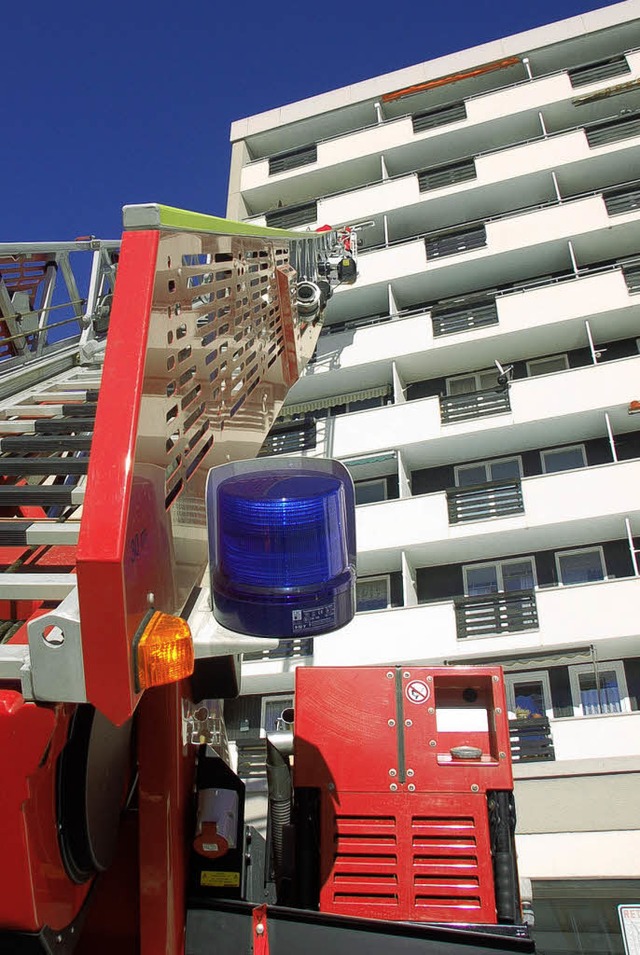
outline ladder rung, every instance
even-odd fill
[[[54,521],[27,521],[0,519],[0,546],[52,545],[67,545],[72,546],[78,543],[80,521],[75,521],[58,522]]]
[[[66,435],[62,436],[28,435],[19,435],[0,438],[0,451],[4,452],[8,451],[27,452],[32,451],[36,452],[43,451],[90,451],[92,435],[82,436],[78,435],[72,436]]]
[[[95,417],[97,407],[97,403],[93,402],[85,402],[87,403],[69,404],[64,404],[61,409],[62,415],[71,417],[75,416],[80,417]]]
[[[39,419],[34,422],[34,431],[38,434],[65,434],[75,432],[88,432],[93,430],[93,420],[89,418],[69,418],[49,419]]]
[[[77,584],[76,574],[66,573],[53,574],[49,573],[6,573],[0,575],[0,600],[29,600],[33,599],[52,600],[63,600]]]
[[[82,475],[87,474],[89,457],[71,457],[45,456],[43,457],[0,457],[0,475],[11,476],[34,475]]]
[[[83,503],[84,497],[84,487],[80,488],[60,485],[10,485],[0,486],[0,506],[49,506],[54,504],[69,505],[78,505]]]

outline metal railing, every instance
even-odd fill
[[[466,107],[464,101],[461,101],[456,103],[438,107],[415,114],[411,117],[413,132],[420,133],[444,125],[467,119]]]
[[[493,389],[489,389],[458,395],[440,397],[440,414],[442,423],[454,423],[475,418],[504,413],[511,410],[508,389],[501,393]]]
[[[434,306],[431,310],[431,317],[434,337],[453,334],[499,323],[495,298],[488,300],[474,297],[469,300],[468,304],[462,303],[453,307],[442,307]]]
[[[630,116],[591,125],[585,128],[588,144],[592,148],[640,135],[640,116],[636,113]]]
[[[287,425],[277,423],[267,436],[258,455],[259,457],[283,454],[290,454],[315,448],[317,443],[317,432],[316,421],[311,418],[300,421],[292,422]]]
[[[536,597],[533,589],[468,597],[454,598],[457,639],[490,635],[499,635],[538,628],[538,621]]]
[[[484,247],[487,243],[486,231],[484,222],[471,227],[432,234],[425,237],[425,243],[427,259],[431,259],[460,253]]]
[[[269,157],[269,175],[273,175],[313,163],[317,161],[317,146],[312,144],[274,156]]]
[[[527,762],[550,761],[555,760],[555,754],[549,718],[544,717],[524,719],[515,719],[509,721],[511,752],[513,762]]]
[[[628,62],[624,55],[619,55],[611,58],[568,70],[568,74],[572,87],[576,88],[587,85],[617,76],[627,74],[631,72]]]
[[[640,209],[640,185],[633,188],[626,188],[613,190],[604,192],[603,196],[607,213],[611,216],[620,215]]]
[[[488,482],[472,486],[448,488],[446,492],[449,524],[483,520],[496,517],[501,517],[524,512],[521,482],[519,479]]]
[[[423,192],[440,188],[477,178],[477,173],[474,158],[468,158],[456,163],[439,166],[417,172],[419,191]]]

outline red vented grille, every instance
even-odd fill
[[[332,874],[325,892],[332,908],[351,909],[390,908],[397,914],[399,903],[398,845],[397,822],[394,815],[335,815],[334,820],[333,842],[334,846]]]
[[[485,795],[399,792],[395,794],[341,793],[337,805],[329,795],[325,798],[321,821],[322,862],[320,902],[321,911],[369,917],[428,922],[470,923],[493,923],[496,919],[494,888]],[[379,812],[367,812],[372,802]]]
[[[474,816],[452,816],[426,815],[412,817],[413,902],[427,920],[464,921],[477,921],[483,907],[478,854],[478,840]]]

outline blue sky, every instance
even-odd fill
[[[2,111],[0,241],[67,239],[89,233],[108,238],[120,235],[120,210],[124,203],[154,201],[219,214],[225,213],[230,121],[324,91],[608,4],[586,0],[540,0],[528,4],[498,0],[460,0],[456,3],[423,2],[276,4],[222,0],[144,3],[134,0],[102,3],[73,0],[26,0],[4,3],[0,19],[3,88]]]

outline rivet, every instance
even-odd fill
[[[431,682],[433,681],[433,677],[430,675],[426,676],[427,682]]]
[[[261,922],[256,925],[256,934],[261,935],[265,934],[264,933],[264,926]]]
[[[409,784],[407,788],[409,789],[407,790],[411,792],[415,791],[415,784]]]
[[[499,677],[496,675],[492,676],[492,682],[497,682],[499,681]]]
[[[472,784],[471,787],[471,791],[473,792],[477,792],[479,791],[479,787],[478,784]]]
[[[436,712],[435,711],[434,707],[429,707],[428,709],[428,713],[431,715],[432,715]]]
[[[413,777],[414,775],[414,770],[412,769],[407,769],[407,776],[409,777]]]
[[[498,715],[502,714],[502,708],[500,707],[496,707],[495,711]]]
[[[413,724],[411,719],[406,719],[405,722],[405,726],[407,727],[411,727]]]
[[[505,759],[506,758],[506,754],[505,752],[501,752],[500,751],[499,756],[501,759]]]
[[[392,783],[390,786],[390,790],[393,791],[397,791],[398,787],[396,783]]]
[[[390,769],[389,770],[389,776],[394,777],[398,774],[397,773],[396,769],[392,768]]]
[[[329,792],[335,791],[335,784],[331,782],[329,784],[328,782],[327,788]]]
[[[429,742],[429,746],[434,747],[437,745],[436,740],[430,740]]]
[[[405,671],[403,674],[403,676],[405,679],[409,679],[411,675],[409,671]]]
[[[394,727],[395,725],[395,720],[393,719],[389,719],[388,722],[388,726],[390,727]]]

